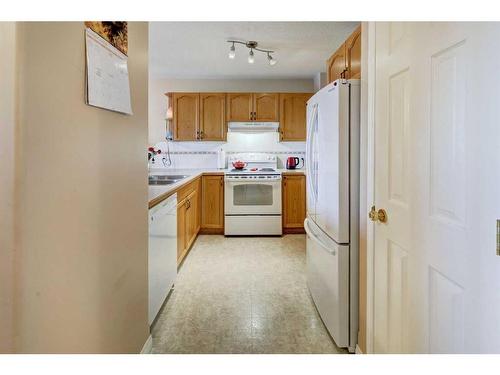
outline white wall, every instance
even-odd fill
[[[326,85],[327,81],[327,76],[325,72],[320,72],[315,75],[313,80],[314,86],[314,92],[316,92]]]
[[[15,124],[16,118],[15,113],[16,75],[16,25],[12,22],[0,22],[0,49],[2,56],[0,60],[0,189],[1,193],[0,202],[0,325],[0,353],[8,353],[13,351],[13,300],[14,292],[13,288],[14,266],[14,192],[15,170],[14,160],[15,144]]]

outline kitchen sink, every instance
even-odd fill
[[[167,180],[163,179],[159,180],[153,179],[149,179],[149,185],[168,185],[176,183],[176,182],[180,180]]]
[[[149,177],[149,185],[169,185],[177,182],[189,176],[185,175],[152,175],[150,176]]]

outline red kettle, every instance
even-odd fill
[[[294,169],[298,167],[300,160],[298,157],[289,157],[287,158],[286,167],[288,169]]]

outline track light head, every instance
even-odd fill
[[[234,59],[235,57],[235,48],[234,41],[231,47],[230,46],[230,51],[228,55],[228,56],[230,59]]]
[[[253,64],[255,60],[254,58],[254,54],[253,49],[250,49],[249,55],[248,58],[248,63]]]
[[[269,64],[269,65],[274,66],[277,62],[278,61],[274,59],[270,53],[268,53],[267,56]]]

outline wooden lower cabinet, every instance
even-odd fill
[[[179,264],[182,260],[185,255],[187,242],[186,218],[187,206],[187,200],[182,200],[184,201],[179,202],[177,206],[177,264]]]
[[[201,193],[201,178],[199,178],[182,188],[178,193],[178,199],[181,198],[177,206],[177,261],[179,265],[186,255],[195,240],[200,228],[200,202],[199,197]]]
[[[204,233],[223,233],[224,229],[224,175],[206,175],[202,177],[201,202],[202,202],[201,215],[201,231]]]
[[[303,223],[306,216],[306,177],[303,175],[296,174],[298,175],[283,175],[282,181],[283,213],[282,212],[283,220],[283,233],[304,233]]]
[[[177,253],[178,265],[182,262],[197,237],[198,233],[224,234],[224,176],[220,174],[207,174],[180,188],[177,192],[178,201],[177,210],[177,228],[178,244]],[[283,233],[304,233],[303,223],[306,215],[306,177],[301,174],[283,174],[282,181]]]

